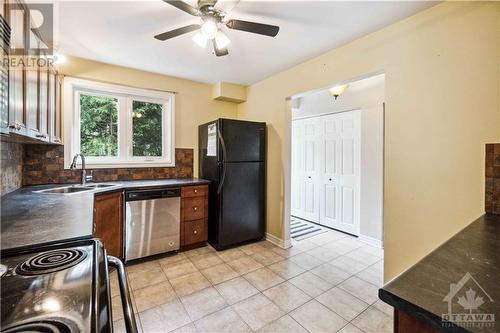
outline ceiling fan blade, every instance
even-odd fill
[[[215,39],[212,40],[213,44],[213,48],[215,53],[217,57],[228,55],[229,53],[227,49],[227,48],[218,49],[216,44]]]
[[[199,16],[199,12],[197,8],[194,7],[189,4],[179,0],[162,0],[165,2],[189,14],[195,16]]]
[[[162,41],[176,37],[181,35],[187,33],[200,29],[201,26],[197,24],[193,24],[186,26],[176,29],[163,33],[159,34],[153,37],[155,38]]]
[[[227,28],[238,30],[249,32],[274,37],[278,34],[279,30],[278,26],[264,24],[253,22],[238,20],[230,19],[226,24]]]

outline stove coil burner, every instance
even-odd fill
[[[27,323],[15,326],[1,331],[3,333],[25,333],[29,332],[30,333],[69,333],[73,331],[72,329],[65,324],[57,321],[42,321],[36,322]]]
[[[61,249],[59,250],[54,250],[38,254],[19,265],[16,269],[16,273],[20,275],[26,275],[30,276],[35,275],[51,273],[65,269],[75,265],[84,260],[87,254],[83,251],[78,249]]]

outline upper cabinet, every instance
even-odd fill
[[[52,69],[49,69],[48,74],[48,129],[49,139],[51,143],[60,144],[62,143],[62,134],[61,111],[61,80],[56,71]]]
[[[0,129],[0,133],[8,133],[8,99],[9,97],[8,88],[9,72],[8,65],[3,62],[0,65]],[[4,17],[4,3],[0,1],[0,8],[2,9],[0,19],[0,49],[2,53],[2,59],[4,59],[9,55],[10,28],[6,21]]]
[[[8,123],[9,132],[26,141],[44,142],[58,144],[62,143],[61,138],[61,84],[56,70],[50,60],[51,58],[44,47],[43,37],[37,34],[31,23],[28,6],[20,1],[10,3],[8,8],[4,7],[4,13],[11,30],[10,46],[11,54],[17,61],[11,61],[8,71],[9,92]]]

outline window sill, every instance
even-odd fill
[[[86,163],[86,169],[107,169],[111,168],[116,169],[121,169],[142,168],[146,168],[161,167],[166,168],[175,167],[175,163],[167,163],[163,162],[151,163],[147,163],[141,162],[143,163],[118,163],[102,164]],[[81,169],[81,164],[77,164],[77,169]],[[68,170],[71,168],[67,165],[64,169]]]

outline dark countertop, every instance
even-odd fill
[[[379,298],[398,309],[402,310],[446,332],[500,332],[500,215],[484,215],[472,223],[408,270],[379,290]],[[457,302],[470,288],[476,292],[476,297],[482,297],[484,303],[476,310],[471,313],[494,314],[494,327],[480,326],[476,323],[467,327],[463,324],[443,328],[441,318],[442,314],[448,314],[448,302],[443,300],[450,292],[451,283],[458,284],[459,288],[452,299],[452,314],[470,313]]]
[[[132,189],[158,187],[171,187],[210,184],[207,180],[193,178],[189,179],[143,180],[112,182],[105,183],[117,185],[109,188],[102,188],[89,192],[66,195],[34,193],[33,191],[76,184],[60,184],[24,187],[2,196],[1,201],[1,246],[2,250],[58,241],[92,237],[93,217],[94,194]]]

